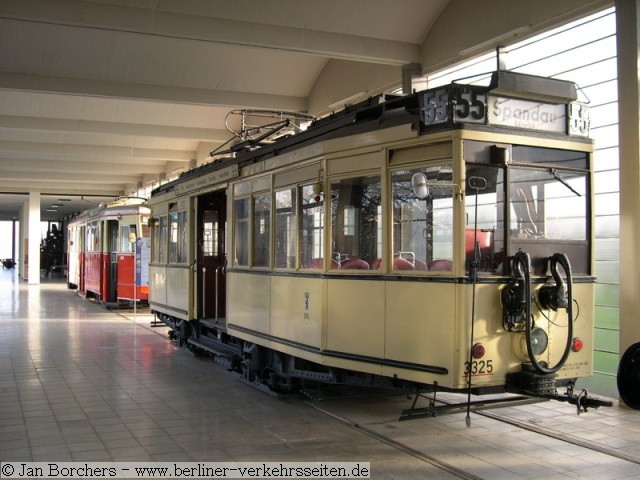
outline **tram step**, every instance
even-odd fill
[[[220,341],[209,338],[203,337],[197,338],[191,337],[186,341],[190,344],[200,348],[216,355],[222,355],[222,356],[238,354],[237,349],[231,346],[226,345]]]

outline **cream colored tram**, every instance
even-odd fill
[[[574,401],[573,380],[593,374],[594,287],[592,187],[592,142],[588,138],[588,110],[577,102],[573,83],[496,71],[487,88],[456,84],[411,95],[370,101],[313,124],[306,132],[256,148],[236,149],[235,156],[210,162],[155,190],[149,202],[152,211],[153,235],[149,303],[158,317],[174,329],[172,336],[182,345],[209,352],[250,381],[263,383],[276,390],[292,388],[301,380],[368,385],[437,385],[440,389],[481,393],[507,390],[555,398],[558,386],[568,386],[567,398]]]

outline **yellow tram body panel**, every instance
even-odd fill
[[[442,387],[461,389],[468,385],[468,369],[472,367],[472,385],[478,387],[504,385],[507,373],[519,370],[525,358],[524,333],[505,332],[502,325],[502,307],[499,302],[501,285],[491,284],[476,284],[474,343],[482,343],[486,349],[486,355],[469,366],[472,285],[468,284],[362,279],[347,279],[257,275],[253,273],[229,272],[229,294],[228,331],[237,337],[330,367],[351,369],[423,383],[437,382]],[[570,378],[592,375],[593,307],[585,299],[594,298],[594,283],[583,283],[574,285],[574,296],[582,307],[574,326],[574,336],[580,338],[588,348],[571,353],[567,362],[558,373],[558,378]],[[541,360],[554,365],[562,354],[566,332],[566,312],[545,312],[549,321],[538,312],[534,321],[548,332],[551,341]],[[429,367],[444,368],[444,373],[428,372]]]

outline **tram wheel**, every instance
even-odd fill
[[[621,398],[627,406],[636,410],[640,410],[640,341],[629,347],[625,352],[622,357],[618,368],[617,379],[618,390]]]

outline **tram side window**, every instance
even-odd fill
[[[453,243],[453,203],[452,176],[453,168],[451,164],[418,169],[397,171],[392,174],[393,218],[393,270],[452,271]],[[423,174],[427,184],[424,198],[418,198],[412,187],[412,180],[415,174]]]
[[[356,269],[360,270],[379,269],[382,255],[381,246],[381,177],[376,175],[334,181],[331,183],[332,243],[332,260],[339,263],[341,269]]]
[[[258,267],[270,267],[270,227],[271,197],[270,193],[267,193],[253,196],[253,266]]]
[[[178,264],[187,262],[187,243],[186,212],[170,212],[169,237],[169,263],[176,263]]]
[[[187,263],[188,259],[188,233],[187,216],[187,212],[178,212],[178,250],[177,263]]]
[[[234,243],[235,265],[242,266],[248,266],[249,256],[249,227],[250,201],[247,197],[242,199],[236,199],[234,202]]]
[[[120,243],[119,252],[124,253],[132,253],[134,244],[131,241],[129,236],[132,228],[128,225],[121,225],[120,230],[120,238],[119,236]],[[131,227],[133,227],[133,232],[135,235],[135,225]]]
[[[465,216],[466,220],[465,231],[465,268],[468,273],[476,252],[475,243],[479,246],[478,272],[485,274],[502,274],[504,265],[504,170],[499,167],[475,164],[468,164],[466,170],[465,207]]]
[[[314,185],[306,185],[299,188],[300,196],[300,231],[299,240],[300,244],[301,266],[304,268],[323,269],[324,215],[324,208],[323,193],[314,192]]]
[[[177,263],[178,259],[178,212],[171,212],[169,216],[169,263]]]
[[[155,262],[166,263],[167,259],[167,254],[168,220],[166,216],[159,217],[159,218],[155,228],[153,257]]]
[[[86,231],[87,240],[86,247],[86,252],[99,252],[101,247],[100,244],[100,231],[99,226],[96,221],[92,223],[88,224]]]
[[[295,207],[296,205],[296,188],[287,189],[275,192],[275,268],[295,268],[297,228]]]

